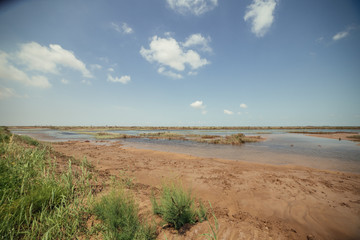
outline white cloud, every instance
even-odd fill
[[[98,64],[94,64],[90,65],[90,68],[93,70],[101,70],[102,68],[102,66]]]
[[[336,41],[344,38],[348,36],[349,32],[350,31],[343,31],[341,32],[340,32],[333,36],[333,40]]]
[[[196,109],[203,109],[206,107],[203,105],[203,101],[198,101],[200,100],[196,101],[190,104],[190,106]]]
[[[225,109],[224,112],[224,114],[231,115],[235,114],[231,111],[229,110],[227,110]]]
[[[204,38],[201,34],[197,33],[199,34],[193,34],[186,39],[185,43],[183,43],[183,46],[188,48],[189,47],[196,46],[200,46],[200,50],[207,52],[211,52],[212,50],[210,46],[209,47],[209,42],[211,41],[210,37]]]
[[[9,88],[1,87],[0,85],[0,99],[4,99],[13,97],[17,97],[17,95],[13,89]]]
[[[107,81],[108,79],[108,81],[117,83],[118,82],[124,84],[126,84],[131,81],[131,77],[127,75],[119,77],[112,77],[109,73],[108,75]]]
[[[172,71],[167,70],[166,71],[164,67],[160,67],[158,70],[158,73],[163,75],[176,79],[180,79],[184,77],[180,74],[172,72]]]
[[[44,88],[49,88],[51,85],[46,77],[40,75],[28,76],[28,74],[21,70],[16,67],[8,61],[8,60],[10,56],[6,53],[0,51],[0,79],[15,81],[24,84],[24,85],[37,87]]]
[[[122,30],[123,28],[124,33],[129,34],[133,33],[134,32],[132,28],[127,25],[127,23],[123,23],[122,26]]]
[[[114,69],[112,68],[108,68],[109,73],[110,72],[114,72]]]
[[[182,14],[185,14],[190,13],[198,16],[204,13],[214,9],[217,6],[218,2],[217,0],[167,0],[167,2],[171,9]]]
[[[125,23],[125,22],[120,25],[117,24],[113,22],[111,22],[111,27],[116,31],[120,33],[126,34],[130,34],[134,32],[132,28],[127,25],[129,24]]]
[[[269,29],[271,26],[274,20],[274,16],[273,14],[278,1],[274,0],[253,0],[252,4],[250,4],[247,8],[247,12],[245,13],[244,20],[246,21],[251,20],[252,26],[252,32],[258,37],[263,37]]]
[[[245,109],[249,107],[244,103],[242,103],[241,105],[240,103],[240,108],[241,108]]]
[[[59,66],[71,68],[81,72],[83,76],[89,78],[93,77],[89,70],[88,70],[83,62],[76,58],[73,52],[63,49],[60,45],[54,44],[50,44],[49,47],[43,46],[35,42],[29,42],[31,43],[22,44],[21,49],[16,55],[16,59],[26,66],[28,70],[32,70],[39,71],[45,73],[59,74]]]
[[[201,111],[202,114],[206,114],[207,113],[206,108],[206,106],[202,103],[204,102],[199,100],[197,101],[196,101],[190,104],[190,106],[196,109],[202,110]]]
[[[154,62],[158,63],[162,68],[168,67],[178,71],[184,71],[187,66],[188,66],[193,70],[197,69],[210,63],[207,59],[203,58],[195,51],[191,49],[187,50],[183,48],[181,43],[177,42],[173,37],[162,38],[157,36],[153,36],[148,50],[141,46],[140,53],[145,59],[151,63]]]
[[[193,71],[189,71],[188,74],[190,76],[196,76],[198,73],[199,72]]]

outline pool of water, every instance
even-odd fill
[[[256,143],[247,143],[239,146],[225,145],[219,145],[177,140],[161,140],[142,138],[132,138],[121,140],[125,147],[134,147],[138,148],[171,152],[182,153],[203,157],[220,158],[235,160],[282,165],[299,165],[323,169],[341,171],[360,173],[360,147],[354,142],[348,141],[307,136],[302,134],[286,133],[290,130],[245,130],[241,131],[225,130],[217,131],[201,130],[178,130],[170,131],[183,134],[229,135],[240,132],[249,135],[260,135],[268,140]],[[29,135],[37,139],[47,141],[89,140],[92,141],[96,140],[93,136],[70,131],[63,131],[48,129],[14,129],[12,133]],[[141,133],[160,132],[160,131],[143,131],[111,131],[113,132],[133,135],[137,135]],[[357,133],[357,131],[351,130],[338,130],[330,129],[334,132],[339,131],[347,131]],[[322,128],[321,131],[330,131]],[[310,130],[313,131],[319,131],[321,130]]]

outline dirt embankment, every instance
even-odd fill
[[[317,170],[304,167],[290,166],[277,166],[208,158],[195,157],[187,155],[129,148],[124,148],[118,143],[107,145],[97,145],[91,142],[64,142],[51,145],[55,150],[68,156],[79,158],[86,156],[100,173],[99,181],[109,182],[109,175],[119,175],[120,170],[133,178],[134,186],[132,190],[140,206],[141,213],[145,215],[151,212],[150,196],[152,191],[161,188],[162,183],[171,180],[178,179],[186,186],[190,187],[194,195],[205,202],[211,201],[215,214],[219,221],[219,239],[360,239],[360,175],[356,174],[334,172]],[[159,239],[186,239],[204,239],[201,234],[211,232],[208,223],[204,222],[191,227],[181,235],[176,235],[173,230],[165,229],[160,231]]]

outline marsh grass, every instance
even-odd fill
[[[120,139],[133,138],[136,137],[131,135],[125,134],[115,133],[111,132],[98,132],[94,134],[97,139]]]
[[[100,201],[95,204],[93,209],[94,213],[101,222],[99,226],[103,233],[104,240],[105,239],[132,240],[133,239],[156,239],[156,227],[149,225],[145,223],[141,222],[138,216],[138,208],[132,196],[131,196],[123,190],[119,190],[114,190],[109,194],[103,197]]]
[[[163,186],[159,202],[156,199],[154,194],[152,194],[151,201],[153,206],[153,210],[154,214],[161,216],[163,220],[173,227],[178,230],[179,229],[186,224],[195,224],[196,222],[200,222],[206,219],[206,209],[201,203],[199,208],[196,207],[194,199],[191,195],[192,192],[184,190],[180,184],[171,183],[173,184],[165,185]]]
[[[178,140],[185,140],[185,135],[180,134],[171,132],[153,132],[151,133],[145,133],[139,134],[139,137],[147,138],[158,139]]]
[[[54,160],[50,158],[49,149],[45,146],[36,143],[37,141],[28,137],[11,135],[5,128],[1,128],[0,131],[0,152],[1,156],[0,167],[0,236],[4,239],[71,239],[78,235],[86,235],[84,216],[88,213],[82,199],[89,193],[85,190],[90,188],[85,184],[89,179],[90,174],[87,172],[85,166],[80,170],[79,177],[75,177],[70,164],[67,173],[59,174],[55,173],[56,165]],[[33,146],[31,148],[25,145]]]

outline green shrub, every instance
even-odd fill
[[[123,191],[113,191],[108,195],[103,197],[99,202],[95,204],[94,208],[94,212],[97,217],[102,221],[104,233],[104,238],[107,239],[129,240],[136,239],[155,239],[156,236],[154,228],[145,224],[141,223],[138,217],[138,209],[136,204],[132,197],[128,195]]]
[[[160,215],[163,219],[165,221],[171,225],[176,229],[179,229],[186,224],[193,224],[206,218],[206,209],[202,206],[201,210],[195,208],[195,204],[190,191],[186,191],[179,185],[172,184],[170,185],[164,185],[162,189],[162,194],[158,204],[154,196],[153,196],[151,200],[153,207],[154,213]]]

